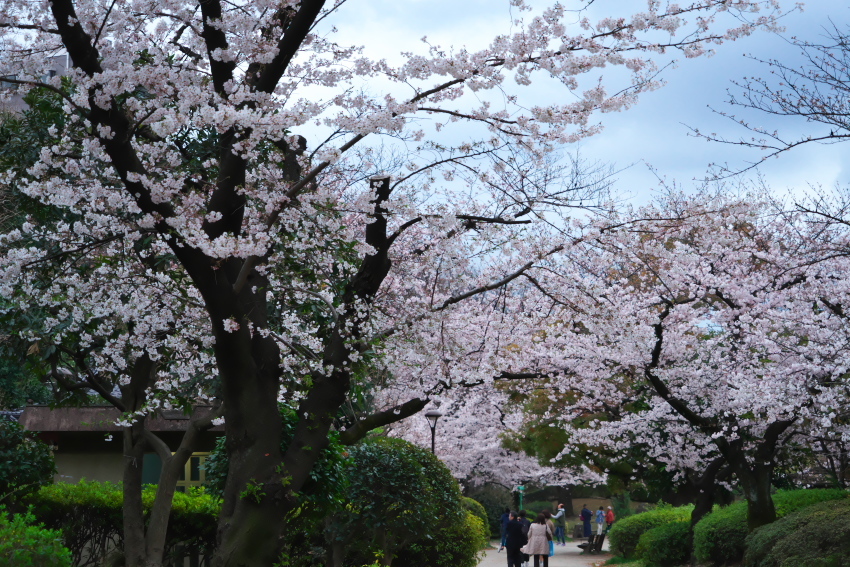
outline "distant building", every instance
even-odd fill
[[[57,471],[55,481],[75,483],[79,480],[121,482],[123,475],[123,455],[122,428],[114,423],[120,418],[120,412],[115,407],[99,406],[52,408],[45,406],[27,406],[17,419],[24,429],[37,433],[38,437],[53,447]],[[178,491],[190,486],[201,486],[206,479],[201,466],[214,447],[217,438],[225,433],[222,424],[200,434],[198,446],[187,464],[178,484]],[[156,434],[173,450],[177,449],[189,422],[189,418],[180,410],[161,411],[157,416],[147,418],[147,428]],[[143,464],[143,483],[156,484],[159,479],[162,460],[152,451],[145,454]],[[211,407],[197,407],[198,412],[211,412]]]
[[[5,113],[19,113],[26,109],[26,105],[23,101],[22,95],[17,93],[21,90],[19,85],[9,81],[14,80],[23,80],[24,78],[21,73],[12,68],[0,67],[0,114]],[[65,75],[71,64],[69,56],[65,54],[48,57],[45,63],[45,73],[42,77],[42,81],[57,76]]]

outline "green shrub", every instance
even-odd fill
[[[103,558],[109,549],[113,549],[120,544],[122,529],[122,508],[123,497],[119,487],[110,483],[103,483],[82,481],[76,484],[59,483],[42,488],[26,499],[31,504],[34,516],[49,528],[61,531],[64,544],[72,554],[75,565],[79,564],[84,556]]]
[[[396,565],[404,565],[408,567],[476,567],[481,559],[481,541],[487,539],[487,530],[485,522],[474,514],[467,511],[461,521],[452,523],[442,528],[430,539],[423,539],[409,545],[399,553],[392,563]]]
[[[745,566],[750,567],[797,567],[803,565],[807,567],[850,567],[850,498],[837,501],[829,501],[811,505],[796,511],[777,521],[753,531],[746,539]]]
[[[465,497],[461,497],[461,504],[466,511],[470,512],[481,520],[486,529],[484,531],[481,542],[481,546],[485,547],[489,546],[489,540],[490,538],[487,512],[481,504],[472,498]]]
[[[13,515],[9,517],[5,510],[0,509],[0,555],[3,559],[4,564],[17,567],[71,567],[72,559],[70,551],[62,545],[61,535],[58,531],[50,530],[34,524],[35,520],[31,513]]]
[[[50,529],[61,530],[64,545],[70,550],[75,564],[79,564],[85,556],[94,562],[104,558],[109,551],[122,546],[123,528],[122,504],[123,496],[120,485],[82,481],[76,484],[60,483],[44,487],[27,498],[34,516]],[[180,545],[181,553],[204,552],[214,549],[216,528],[220,505],[218,500],[202,492],[193,494],[175,493],[169,522],[165,555],[176,553],[176,546]],[[153,503],[156,486],[147,486],[143,493],[143,503],[147,511]]]
[[[634,514],[634,512],[631,506],[632,500],[631,494],[628,491],[621,494],[613,496],[611,500],[613,510],[617,519],[624,519]]]
[[[498,538],[500,534],[500,518],[506,508],[512,509],[512,496],[510,491],[506,488],[500,485],[484,485],[472,489],[468,495],[483,505],[487,513],[487,515],[490,537],[494,538]]]
[[[746,501],[739,501],[722,508],[717,508],[701,520],[694,528],[694,553],[698,561],[703,562],[710,561],[719,564],[739,561],[743,558],[748,530]],[[839,489],[815,489],[809,490],[777,491],[773,498],[778,517],[782,517],[794,511],[818,502],[833,500],[845,497],[848,493]]]
[[[692,553],[690,521],[677,521],[660,525],[645,532],[640,536],[636,550],[636,556],[645,561],[648,567],[673,567],[687,563]]]
[[[626,557],[633,557],[641,536],[646,532],[661,525],[676,522],[689,521],[694,506],[672,507],[664,505],[649,511],[616,520],[609,534],[610,547],[613,553]]]
[[[701,519],[694,529],[694,553],[697,561],[710,561],[721,563],[728,561],[737,561],[743,555],[744,543],[747,533],[747,505],[745,501],[738,501],[724,507],[718,507]]]
[[[446,466],[429,451],[400,439],[375,436],[350,448],[352,463],[344,507],[338,509],[326,531],[328,539],[346,547],[348,563],[358,565],[370,562],[378,551],[395,555],[401,552],[408,544],[438,537],[435,533],[448,526],[454,526],[467,515],[461,504],[461,496],[457,481]],[[476,539],[476,550],[481,542]]]
[[[15,501],[29,493],[36,491],[41,486],[50,484],[56,471],[53,457],[48,446],[23,429],[18,423],[0,419],[0,502],[4,499]]]

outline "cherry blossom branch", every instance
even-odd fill
[[[340,442],[346,445],[352,445],[356,443],[374,429],[400,421],[417,413],[430,403],[430,398],[414,398],[404,403],[382,411],[368,415],[355,416],[353,425],[349,427],[340,433]]]
[[[45,28],[39,25],[33,24],[28,24],[8,23],[0,23],[0,28],[30,30],[38,31],[46,33],[55,34],[59,34],[58,30],[54,28]],[[4,77],[4,81],[6,80]]]
[[[38,81],[32,81],[15,79],[4,77],[1,80],[6,83],[29,86],[35,88],[41,88],[53,92],[58,95],[84,116],[88,116],[87,111],[81,107],[77,105],[71,97],[61,89],[49,84]]]
[[[698,415],[684,402],[673,395],[665,383],[653,371],[660,366],[664,339],[664,320],[670,315],[672,303],[669,303],[659,316],[659,321],[652,326],[654,331],[655,339],[649,364],[643,370],[644,376],[653,387],[658,395],[663,399],[678,413],[692,424],[705,430],[714,432],[718,430],[717,425]]]
[[[559,245],[540,255],[533,260],[528,262],[510,274],[497,281],[494,281],[454,296],[447,299],[440,305],[430,310],[433,312],[441,311],[452,305],[476,295],[501,288],[520,276],[535,265],[539,261],[565,249],[565,245]]]
[[[454,156],[432,162],[427,165],[417,169],[408,174],[397,179],[392,185],[393,190],[400,184],[421,173],[447,163],[458,163],[462,160],[478,157],[493,153],[495,149],[487,149],[461,156]]]

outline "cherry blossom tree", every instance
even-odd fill
[[[226,421],[229,464],[215,565],[272,564],[296,501],[331,427],[345,426],[344,441],[353,443],[371,430],[421,411],[432,395],[463,381],[482,384],[531,366],[529,339],[545,318],[518,280],[564,251],[571,241],[563,235],[575,192],[541,184],[514,164],[512,149],[523,148],[542,159],[557,144],[573,142],[602,130],[594,115],[626,109],[643,93],[658,86],[658,65],[669,52],[698,57],[715,44],[774,26],[779,10],[775,0],[698,0],[682,5],[649,1],[645,11],[594,21],[557,3],[535,15],[523,0],[512,0],[514,31],[478,48],[445,48],[429,44],[395,64],[333,41],[334,22],[344,27],[345,0],[230,2],[55,0],[43,3],[0,0],[0,59],[15,69],[20,89],[48,89],[63,96],[65,119],[27,173],[6,172],[1,180],[66,213],[48,223],[28,223],[4,237],[0,290],[24,309],[35,304],[50,314],[32,338],[58,344],[73,335],[74,374],[125,410],[128,431],[147,412],[175,401],[215,397]],[[127,565],[160,564],[165,516],[143,536],[127,538]],[[363,414],[351,398],[365,386],[401,394],[398,404]],[[297,404],[301,420],[285,454],[280,449],[279,398]],[[44,56],[65,51],[71,60],[67,84],[44,73]],[[553,81],[563,88],[550,102],[529,103],[531,80]],[[41,268],[58,255],[73,268],[43,276]],[[621,67],[629,78],[624,85],[603,77],[607,67]],[[117,400],[108,385],[123,389]]]
[[[599,483],[604,481],[604,475],[585,466],[561,467],[542,465],[537,458],[519,450],[507,448],[504,440],[522,426],[525,417],[520,413],[512,410],[503,386],[495,390],[491,387],[479,390],[463,388],[439,397],[439,411],[443,414],[438,421],[435,437],[435,453],[448,467],[465,488],[486,484],[498,484],[512,490],[523,484],[549,486],[585,483]],[[389,428],[391,435],[398,436],[422,446],[430,444],[430,428],[425,418],[400,421]]]
[[[558,347],[563,354],[562,390],[577,393],[563,424],[574,441],[624,451],[641,442],[650,457],[674,470],[708,472],[727,465],[747,498],[751,529],[776,519],[769,488],[777,465],[806,436],[847,437],[844,417],[848,408],[846,359],[842,354],[848,343],[848,328],[841,307],[847,303],[846,260],[842,255],[822,256],[823,246],[847,238],[801,215],[783,214],[749,196],[737,199],[698,197],[693,202],[677,196],[639,213],[647,222],[605,231],[576,254],[574,263],[561,266],[562,278],[580,284],[556,299],[566,307],[558,322],[547,329],[546,350]],[[570,419],[591,413],[608,415],[577,428]],[[610,408],[630,408],[614,413]]]

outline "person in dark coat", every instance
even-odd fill
[[[530,527],[532,523],[527,517],[527,510],[520,510],[518,514],[517,520],[523,525],[523,533],[527,540]],[[522,553],[522,561],[523,567],[528,567],[530,557],[528,554]]]
[[[521,567],[523,560],[523,555],[520,550],[527,542],[523,524],[519,521],[516,513],[511,512],[510,517],[505,530],[505,546],[507,554],[508,567]]]
[[[498,552],[501,552],[505,547],[506,527],[510,519],[510,512],[509,508],[505,508],[504,512],[501,516],[499,521],[500,523],[500,535],[501,545]]]
[[[592,537],[591,520],[593,516],[592,512],[588,509],[586,504],[583,506],[579,516],[583,524],[583,534],[585,538],[590,538],[590,542],[592,543]]]

